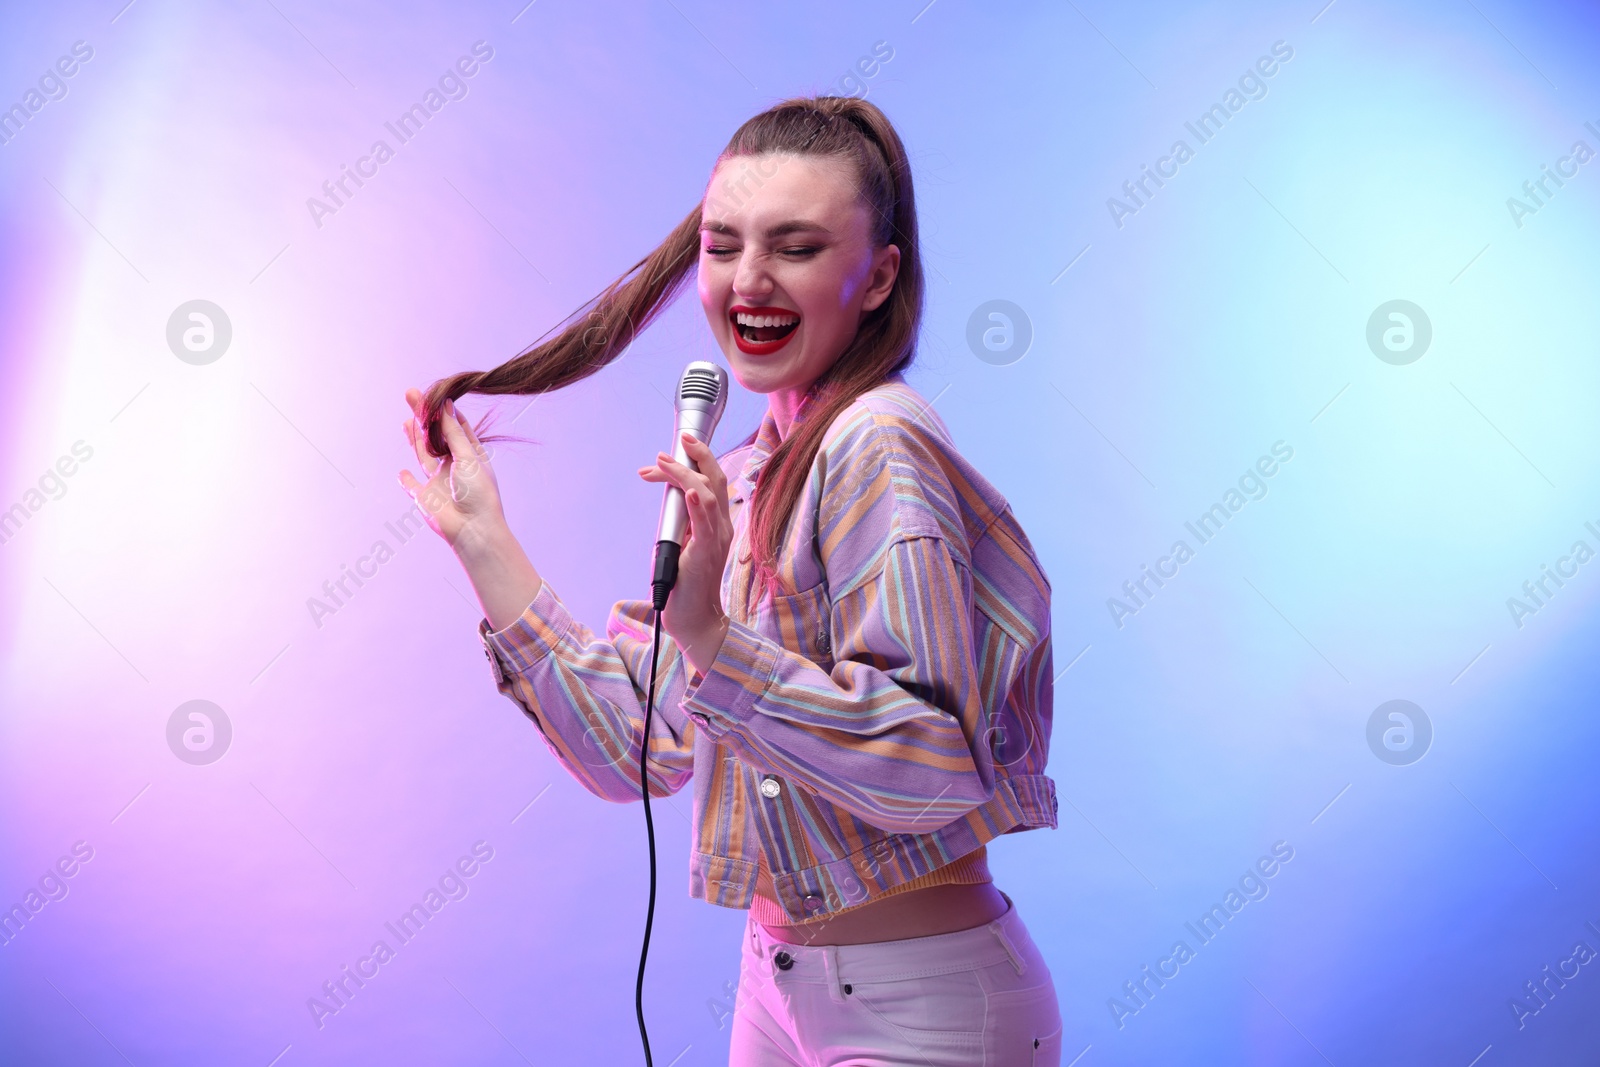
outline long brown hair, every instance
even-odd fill
[[[734,157],[778,153],[839,158],[850,164],[862,199],[872,211],[873,246],[897,245],[901,256],[894,286],[885,302],[865,317],[852,341],[811,389],[791,430],[760,470],[751,501],[750,546],[759,586],[770,591],[776,587],[775,563],[783,537],[821,441],[834,418],[855,399],[911,364],[921,318],[924,289],[911,171],[904,147],[888,118],[872,103],[852,97],[799,97],[786,100],[744,122],[718,157],[718,163]],[[702,205],[696,205],[659,245],[570,318],[554,337],[540,341],[491,371],[459,373],[434,382],[424,396],[428,451],[439,458],[448,454],[439,420],[444,403],[467,394],[536,394],[564,387],[590,376],[621,355],[636,336],[678,296],[698,262]],[[729,195],[740,195],[729,182]]]

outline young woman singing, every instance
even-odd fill
[[[985,846],[999,834],[1056,824],[1054,783],[1045,775],[1052,697],[1049,584],[1007,501],[957,452],[942,421],[901,376],[914,355],[924,293],[910,165],[900,138],[878,107],[857,98],[788,99],[744,123],[718,158],[704,197],[658,248],[597,297],[588,316],[494,370],[459,374],[408,394],[407,434],[428,481],[400,476],[468,572],[485,613],[479,629],[497,686],[531,718],[555,757],[589,790],[611,801],[639,799],[642,744],[652,797],[694,784],[690,893],[715,904],[749,910],[732,1036],[734,1065],[1056,1065],[1062,1028],[1050,972],[1011,901],[992,884]],[[648,600],[618,602],[601,637],[573,618],[509,531],[485,447],[451,401],[465,394],[534,394],[570,384],[604,367],[676,296],[693,272],[710,328],[737,383],[768,398],[768,410],[750,440],[719,458],[691,436],[684,447],[698,471],[661,453],[639,475],[684,490],[692,524],[665,612],[654,718],[642,737],[652,617]]]

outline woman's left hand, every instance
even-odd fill
[[[686,455],[700,470],[680,464],[665,452],[658,453],[655,465],[639,468],[639,474],[645,481],[670,483],[685,493],[690,530],[680,556],[678,578],[662,616],[662,624],[692,666],[702,676],[716,658],[728,629],[728,620],[722,605],[721,586],[733,534],[726,477],[710,448],[686,432],[682,436]]]

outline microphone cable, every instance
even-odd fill
[[[662,614],[668,594],[676,577],[676,552],[662,553],[658,551],[658,567],[661,562],[659,555],[671,554],[670,577],[666,577],[658,569],[657,580],[652,585],[653,625],[650,658],[650,670],[639,760],[641,791],[647,832],[649,865],[649,886],[647,912],[636,981],[635,1007],[646,1067],[654,1067],[643,1007],[643,991],[647,957],[653,922],[657,881],[655,840],[647,774],[648,747],[655,689]]]
[[[654,914],[657,884],[655,837],[648,779],[648,754],[661,639],[662,615],[676,581],[682,544],[689,527],[687,505],[682,491],[670,485],[664,493],[658,540],[655,547],[651,592],[653,615],[649,677],[639,754],[639,778],[646,825],[649,857],[649,895],[635,991],[635,1005],[646,1067],[654,1067],[643,1007],[643,987]],[[680,439],[688,433],[707,444],[726,405],[728,372],[715,363],[694,360],[685,369],[676,394],[677,433]],[[693,470],[699,469],[687,456],[680,440],[674,449],[674,455]]]

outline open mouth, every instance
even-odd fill
[[[771,314],[761,315],[742,312],[734,312],[731,317],[736,331],[743,340],[752,343],[761,344],[786,338],[798,325],[800,320],[798,315],[790,314]]]
[[[748,354],[768,354],[782,347],[794,333],[800,322],[800,317],[797,313],[779,308],[746,308],[741,306],[733,309],[728,313],[738,347]]]

